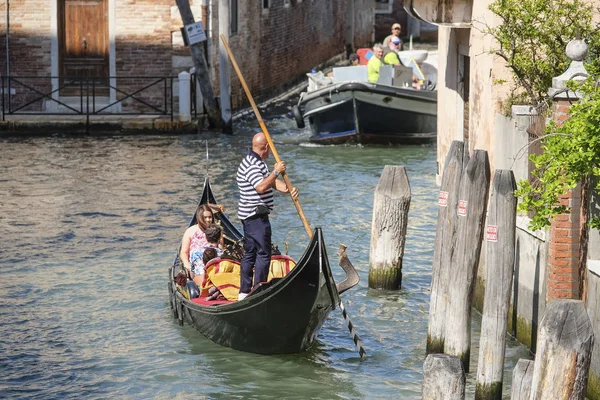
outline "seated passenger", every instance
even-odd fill
[[[401,43],[400,39],[394,36],[388,43],[388,47],[384,51],[383,63],[386,65],[393,65],[402,66],[403,64],[397,52],[400,43]],[[413,72],[412,77],[412,87],[416,89],[416,90],[420,90],[420,83],[418,77]]]
[[[223,252],[220,243],[222,240],[222,228],[216,224],[207,225],[205,232],[205,236],[207,241],[207,245],[195,253],[194,258],[191,265],[194,281],[197,285],[201,285],[204,273],[204,269],[205,263],[203,259],[204,258],[204,254],[207,250],[212,249],[216,252],[217,256],[221,256]]]
[[[382,45],[378,43],[374,45],[373,50],[374,54],[369,60],[367,65],[368,71],[368,78],[369,82],[374,83],[378,82],[379,76],[379,71],[383,63],[383,53],[384,51]]]
[[[355,53],[353,53],[349,55],[348,60],[351,66],[356,66],[360,65],[360,60],[359,56]]]
[[[186,270],[190,276],[191,266],[194,260],[201,258],[201,253],[199,256],[197,253],[208,245],[206,238],[205,231],[206,227],[213,222],[213,213],[210,207],[207,204],[203,204],[198,207],[196,214],[196,224],[189,227],[185,232],[182,239],[182,243],[180,253],[180,258]]]
[[[213,285],[209,287],[207,295],[205,300],[224,300],[226,299],[222,294],[217,287]],[[203,256],[203,262],[205,266],[212,260],[218,257],[217,249],[211,247],[206,249]],[[201,283],[198,284],[201,285]]]

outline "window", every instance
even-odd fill
[[[238,0],[230,0],[230,34],[237,34],[238,32]]]
[[[262,3],[263,3],[263,7],[261,8],[266,9],[270,8],[269,7],[269,4],[270,0],[263,0]]]
[[[283,3],[284,7],[290,7],[291,5],[291,0],[283,0]]]
[[[391,14],[393,9],[393,4],[394,0],[375,0],[375,13],[378,14]]]

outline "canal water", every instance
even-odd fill
[[[340,243],[348,245],[348,255],[360,273],[361,283],[342,296],[369,358],[360,360],[339,310],[330,315],[310,352],[294,355],[264,356],[244,353],[215,345],[189,326],[180,327],[172,317],[167,294],[167,270],[201,192],[204,176],[210,176],[217,198],[234,220],[237,198],[234,173],[258,126],[252,118],[238,122],[233,137],[211,133],[185,136],[141,136],[0,138],[0,337],[0,398],[53,399],[85,398],[214,399],[420,399],[427,328],[427,315],[437,212],[436,146],[385,147],[317,146],[307,143],[308,131],[298,132],[292,119],[285,115],[266,119],[281,157],[288,163],[289,178],[300,191],[300,201],[311,226],[322,226],[337,280],[343,278],[334,253]],[[367,281],[373,193],[384,165],[404,165],[408,172],[412,195],[401,291],[388,292],[369,291]],[[272,219],[275,242],[297,259],[308,241],[290,198],[278,195]],[[506,388],[517,359],[530,357],[527,351],[512,340],[507,349]],[[475,314],[471,370],[475,371],[480,317]],[[468,376],[468,392],[473,393],[473,372]]]

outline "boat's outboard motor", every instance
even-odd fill
[[[292,107],[292,111],[293,115],[299,129],[300,128],[301,129],[305,127],[304,119],[297,105],[296,105]]]

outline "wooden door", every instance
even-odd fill
[[[59,60],[61,85],[79,86],[80,78],[97,78],[96,85],[107,87],[108,83],[109,69],[109,49],[107,0],[59,0]]]

